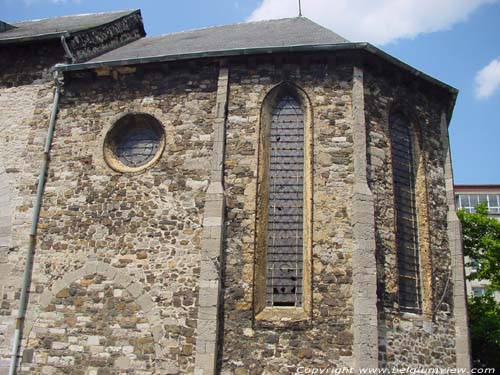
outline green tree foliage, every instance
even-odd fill
[[[477,368],[491,368],[500,369],[500,305],[493,298],[489,292],[485,296],[469,298],[468,303],[468,310],[473,366]]]
[[[462,223],[463,235],[464,255],[470,257],[466,265],[473,266],[474,271],[467,278],[471,280],[482,279],[491,281],[485,296],[468,298],[468,310],[472,357],[474,367],[486,367],[500,369],[500,304],[493,299],[492,291],[500,289],[500,222],[493,218],[488,217],[488,210],[486,204],[481,204],[476,209],[476,213],[469,213],[459,210],[458,215]]]
[[[461,221],[463,230],[463,235],[464,255],[469,257],[468,266],[476,265],[475,270],[468,278],[471,280],[480,279],[489,280],[491,284],[490,287],[494,291],[500,289],[500,221],[493,218],[488,217],[488,210],[486,204],[480,204],[476,209],[476,213],[468,213],[464,211],[459,211],[458,215]]]

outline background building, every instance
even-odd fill
[[[500,220],[500,185],[455,185],[456,205],[457,209],[461,209],[471,213],[475,212],[475,207],[479,204],[484,202],[487,203],[489,214],[490,216]],[[468,295],[480,296],[484,294],[486,290],[487,280],[468,280],[466,281]],[[500,301],[500,291],[495,291],[494,296],[497,301]],[[468,275],[474,270],[471,268],[466,266],[466,274]]]
[[[0,39],[0,146],[1,268],[1,365],[6,372],[14,342],[14,362],[23,374],[178,374],[265,374],[294,373],[297,367],[469,367],[462,256],[455,213],[448,130],[457,91],[365,43],[353,43],[303,17],[215,27],[145,38],[139,10],[1,25]]]

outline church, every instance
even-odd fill
[[[76,375],[161,374],[228,374],[358,373],[364,369],[470,368],[460,225],[455,213],[448,129],[458,90],[419,71],[370,44],[350,41],[304,17],[242,23],[146,37],[140,9],[12,23],[0,21],[0,374],[71,374]]]

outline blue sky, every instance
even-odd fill
[[[459,89],[460,91],[450,128],[455,178],[455,183],[478,184],[500,184],[500,62],[500,0],[301,0],[304,15],[354,41],[368,41],[418,69]],[[148,36],[194,28],[260,19],[293,16],[297,14],[297,0],[191,0],[175,1],[143,0],[0,0],[0,19],[11,22],[72,14],[141,8]]]

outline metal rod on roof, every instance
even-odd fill
[[[302,15],[301,6],[301,0],[297,1],[299,2],[299,17],[303,16]]]

